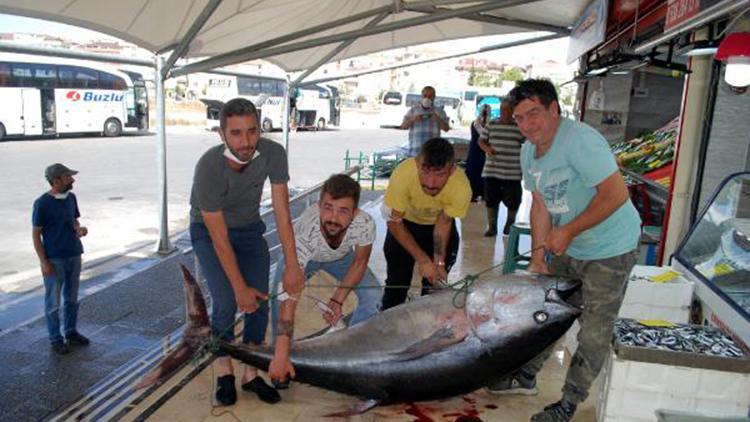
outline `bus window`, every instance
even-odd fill
[[[437,96],[435,100],[435,104],[437,107],[448,108],[446,107],[454,108],[454,109],[458,106],[458,102],[459,102],[458,98],[447,97]]]
[[[94,70],[82,68],[75,68],[75,76],[74,83],[76,88],[98,88],[98,72]]]
[[[477,91],[465,91],[464,96],[464,101],[470,101],[468,102],[475,101],[477,94],[478,94]]]
[[[275,91],[272,95],[276,96],[281,97],[284,95],[284,90],[285,82],[281,81],[276,81],[275,86]]]
[[[34,86],[42,88],[52,88],[56,87],[57,75],[56,68],[52,65],[39,64],[35,64],[33,67],[34,74],[33,75],[34,82]]]
[[[0,86],[10,86],[11,82],[11,68],[9,64],[7,63],[0,63]]]
[[[384,95],[383,100],[383,104],[392,105],[400,105],[402,102],[402,97],[401,93],[397,92],[388,92]]]
[[[245,95],[250,96],[259,95],[261,92],[260,80],[256,78],[246,77],[237,77],[237,87],[239,95]],[[222,80],[227,82],[225,86],[221,86],[224,88],[229,88],[231,84],[231,80]]]
[[[261,80],[261,90],[262,94],[275,95],[276,89],[276,81],[270,80]]]
[[[99,72],[99,88],[104,89],[124,90],[127,89],[127,85],[125,81],[121,78],[106,72]]]
[[[75,82],[74,78],[75,72],[73,68],[68,66],[58,66],[58,88],[75,88]]]
[[[406,108],[410,108],[420,103],[421,99],[421,94],[407,94],[406,99]]]
[[[33,72],[31,64],[19,63],[13,63],[12,68],[12,73],[11,78],[13,86],[32,86]]]

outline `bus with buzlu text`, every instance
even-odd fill
[[[282,128],[283,114],[284,78],[222,72],[209,75],[205,96],[199,99],[206,105],[206,129],[215,131],[219,126],[219,112],[224,103],[233,98],[240,97],[245,98],[253,102],[259,110],[259,121],[263,131],[268,132]],[[317,84],[315,85],[304,85],[292,90],[290,97],[290,125],[295,128],[323,130],[330,125],[338,126],[340,118],[340,100],[338,89],[332,86]]]
[[[0,140],[10,137],[45,136],[79,133],[97,133],[109,137],[118,136],[125,132],[142,132],[148,130],[149,121],[146,85],[141,74],[91,62],[8,53],[0,56]]]

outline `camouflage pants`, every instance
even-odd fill
[[[549,267],[553,274],[579,279],[583,282],[582,290],[569,301],[584,308],[579,320],[581,329],[577,337],[579,345],[576,352],[572,358],[563,389],[563,399],[575,404],[585,401],[591,385],[600,371],[607,356],[612,338],[613,326],[623,299],[629,275],[636,261],[637,252],[633,251],[611,258],[585,261],[574,259],[566,255],[554,257]],[[529,375],[535,375],[552,352],[552,346],[524,366],[521,371]]]

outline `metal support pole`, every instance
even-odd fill
[[[282,114],[282,134],[284,141],[285,148],[287,156],[287,161],[289,158],[289,123],[290,103],[290,93],[292,88],[290,85],[290,79],[288,74],[286,80],[284,87],[283,109]]]
[[[159,205],[159,240],[156,248],[156,252],[165,255],[171,253],[174,249],[169,239],[168,226],[166,156],[165,108],[165,102],[164,79],[162,75],[162,69],[164,65],[164,59],[157,55],[155,58],[155,62],[156,108],[156,130],[158,185]]]
[[[223,0],[210,0],[192,24],[185,35],[184,34],[179,45],[174,49],[161,70],[163,79],[167,77],[171,69],[178,59],[185,55],[189,45],[197,35],[204,25],[221,3]]]

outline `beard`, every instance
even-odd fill
[[[227,147],[235,157],[242,161],[249,161],[252,159],[255,148],[251,147],[239,149],[235,149],[227,145]]]
[[[341,236],[344,232],[347,227],[345,227],[340,224],[333,222],[327,222],[321,221],[321,226],[325,235],[329,239],[335,239]]]
[[[60,190],[60,193],[65,193],[73,189],[73,183],[71,182],[66,185],[62,186]]]
[[[439,188],[432,188],[425,185],[421,185],[424,192],[425,193],[430,196],[435,196],[440,193],[440,192],[442,188],[438,189]]]

